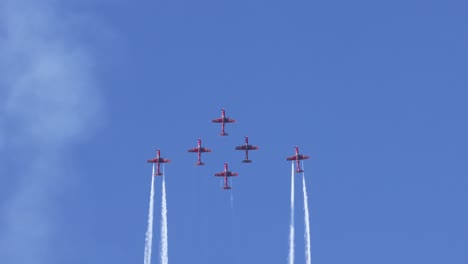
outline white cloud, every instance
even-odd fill
[[[65,184],[64,168],[59,167],[62,152],[67,150],[69,146],[90,132],[99,119],[98,115],[100,102],[98,94],[96,81],[92,73],[93,62],[89,55],[73,38],[73,30],[67,27],[67,17],[61,15],[59,1],[47,0],[3,0],[0,4],[0,134],[0,152],[2,137],[4,141],[3,148],[9,151],[20,153],[26,158],[23,169],[14,168],[14,175],[7,175],[19,179],[10,199],[1,203],[0,220],[0,264],[44,263],[51,264],[49,243],[59,229],[54,221],[57,194]]]

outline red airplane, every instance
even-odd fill
[[[198,159],[197,163],[194,164],[196,165],[204,165],[203,161],[202,163],[201,160],[201,153],[211,152],[211,149],[206,148],[201,146],[201,139],[198,139],[198,146],[193,148],[188,149],[188,152],[197,152],[198,154]]]
[[[290,161],[294,160],[296,161],[297,169],[296,171],[297,173],[304,172],[304,170],[301,170],[300,165],[300,160],[309,159],[310,157],[311,156],[303,155],[299,154],[299,150],[297,146],[295,148],[295,155],[291,156],[286,158],[286,160]]]
[[[241,163],[251,163],[252,161],[248,159],[248,151],[251,150],[258,150],[259,148],[258,146],[254,146],[249,144],[248,142],[248,138],[249,137],[245,136],[245,143],[243,145],[235,147],[236,150],[245,150],[245,159],[241,161],[243,162]]]
[[[164,174],[160,172],[160,164],[163,163],[170,163],[170,160],[168,159],[166,159],[160,156],[160,151],[158,148],[157,153],[157,154],[155,158],[147,160],[147,163],[156,163],[157,167],[157,171],[155,173],[154,170],[154,166],[153,169],[153,176],[161,176]]]
[[[227,136],[228,134],[229,133],[225,133],[225,124],[228,123],[235,123],[235,120],[233,119],[231,119],[225,116],[225,111],[223,108],[221,111],[221,118],[214,119],[213,118],[212,123],[221,123],[222,125],[222,129],[220,134],[219,135],[223,136]]]
[[[224,184],[223,189],[226,190],[231,189],[230,185],[229,187],[228,184],[228,177],[238,176],[238,173],[229,171],[228,168],[228,164],[226,163],[224,163],[224,170],[221,172],[215,173],[215,176],[222,177],[224,177]]]

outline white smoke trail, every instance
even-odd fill
[[[310,237],[310,231],[309,216],[308,199],[306,187],[304,172],[302,174],[303,191],[304,201],[304,210],[305,230],[305,250],[306,264],[311,264],[311,258]]]
[[[151,184],[150,201],[149,205],[148,224],[146,235],[145,243],[144,260],[144,264],[151,264],[152,239],[153,233],[153,221],[154,199],[154,178],[155,166],[153,163],[153,170]]]
[[[231,188],[230,193],[230,201],[231,209],[233,209],[234,205],[234,198],[233,191]],[[232,183],[231,186],[232,188]]]
[[[294,262],[294,163],[292,163],[291,185],[291,208],[290,225],[289,244],[289,264],[293,264]]]
[[[234,201],[233,186],[233,181],[231,181],[231,186],[230,184],[231,189],[229,190],[230,192],[230,200],[231,210],[233,209],[234,205]]]
[[[163,176],[162,187],[162,196],[161,217],[161,241],[160,250],[161,264],[168,264],[168,237],[167,216],[167,209],[166,198],[165,179],[165,175]]]

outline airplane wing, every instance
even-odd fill
[[[161,158],[160,163],[170,163],[170,160],[168,159]]]
[[[238,173],[234,172],[229,172],[227,176],[228,177],[238,176]]]
[[[299,160],[308,159],[310,158],[310,156],[304,155],[299,155]]]
[[[235,120],[230,118],[226,118],[225,123],[235,123],[236,121]]]
[[[285,158],[290,161],[292,160],[296,160],[296,155],[295,155]]]
[[[222,177],[226,176],[226,174],[224,171],[222,172],[215,173],[215,176],[221,177],[222,175]]]
[[[257,150],[260,148],[258,146],[248,145],[247,149],[250,150]]]
[[[192,148],[188,149],[188,152],[198,152],[198,147],[194,147],[196,148]]]
[[[240,146],[235,147],[235,150],[245,150],[248,148],[244,145]]]
[[[212,123],[222,123],[223,119],[221,118],[216,118],[218,119],[214,119],[213,118]]]
[[[210,149],[203,147],[202,147],[200,151],[201,152],[211,152],[211,149]]]

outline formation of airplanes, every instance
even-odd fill
[[[213,151],[208,148],[202,146],[202,140],[199,138],[197,141],[197,146],[192,148],[188,148],[188,152],[193,153],[197,153],[197,161],[194,165],[201,166],[206,164],[201,161],[201,153],[208,153]],[[252,160],[250,160],[248,155],[249,151],[258,150],[260,147],[249,144],[249,140],[247,136],[244,137],[245,141],[244,144],[235,147],[235,150],[245,151],[245,158],[240,162],[245,163],[252,163]],[[228,163],[224,163],[224,170],[220,172],[215,173],[214,176],[219,177],[224,177],[224,184],[222,189],[226,190],[230,190],[231,188],[228,183],[228,178],[238,176],[238,173],[236,172],[229,171],[228,167]],[[153,176],[162,176],[163,174],[160,170],[160,165],[164,163],[170,163],[170,160],[162,157],[158,148],[155,158],[147,160],[148,163],[152,163],[156,164],[156,172],[153,168]],[[287,161],[296,161],[296,173],[303,173],[304,171],[300,166],[300,161],[309,159],[311,156],[299,154],[299,146],[295,146],[295,154],[286,158]],[[221,132],[218,134],[221,136],[225,136],[230,135],[225,132],[225,124],[230,123],[234,123],[237,121],[226,116],[225,109],[221,109],[221,117],[212,120],[212,123],[221,123]]]

